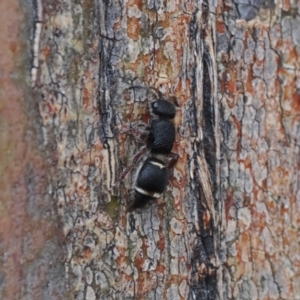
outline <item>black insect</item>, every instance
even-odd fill
[[[163,99],[159,99],[152,103],[152,113],[158,117],[153,119],[150,122],[149,132],[147,139],[147,147],[150,151],[147,159],[143,163],[138,172],[134,188],[134,200],[130,207],[130,210],[144,207],[148,203],[156,199],[160,198],[168,183],[168,168],[179,156],[171,152],[175,141],[175,126],[171,121],[175,116],[175,107],[173,103]],[[172,159],[168,159],[170,156]]]

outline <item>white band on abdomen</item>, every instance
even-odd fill
[[[135,187],[135,190],[141,194],[146,195],[144,196],[149,196],[155,198],[160,198],[161,194],[160,193],[150,192],[147,191],[138,187]]]

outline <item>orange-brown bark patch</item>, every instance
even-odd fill
[[[51,48],[47,45],[42,49],[42,53],[43,53],[45,58],[47,58],[51,53]]]
[[[83,106],[86,110],[89,105],[90,100],[90,96],[89,92],[85,87],[83,90]]]
[[[144,2],[141,0],[129,0],[127,4],[129,6],[134,6],[134,5],[138,7],[140,11],[141,9],[142,11],[142,9]]]
[[[216,24],[216,28],[219,33],[224,33],[225,31],[225,26],[223,20],[217,20]]]
[[[140,18],[133,17],[129,18],[128,16],[127,31],[127,33],[128,37],[135,41],[139,40],[141,36],[141,32],[142,28],[140,20]]]
[[[292,98],[293,99],[292,104],[292,110],[293,114],[299,113],[300,109],[300,91],[298,90],[294,90],[294,92]]]

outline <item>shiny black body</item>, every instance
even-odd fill
[[[150,193],[159,193],[159,194],[163,193],[168,181],[168,173],[165,164],[161,161],[155,158],[148,158],[144,163],[141,169],[140,169],[138,177],[136,182],[136,186]]]
[[[130,206],[129,212],[130,211],[134,211],[132,210],[143,208],[152,201],[156,199],[157,198],[153,198],[155,197],[145,195],[135,190],[134,199],[133,203]]]
[[[153,158],[148,158],[143,164],[143,165],[139,172],[136,183],[135,190],[135,200],[132,206],[133,209],[142,207],[146,205],[150,201],[159,198],[164,191],[167,185],[168,181],[168,171],[163,161]]]
[[[158,117],[158,118],[151,120],[148,137],[147,138],[147,146],[150,151],[149,157],[144,162],[137,176],[134,191],[134,200],[131,206],[131,210],[144,207],[148,203],[151,201],[159,198],[166,188],[168,183],[168,170],[166,164],[162,160],[157,158],[158,155],[163,156],[171,153],[175,139],[175,125],[169,120],[175,118],[175,106],[170,102],[164,99],[160,99],[152,103],[152,113]]]
[[[154,153],[165,154],[169,154],[172,150],[175,139],[175,128],[173,123],[168,119],[156,119],[151,121],[150,130],[150,132],[147,139],[147,145],[150,150]]]
[[[172,103],[167,101],[163,99],[160,99],[152,103],[152,113],[163,118],[173,119],[175,117],[175,113],[176,113],[175,107]]]

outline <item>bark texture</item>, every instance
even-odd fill
[[[49,189],[54,192],[66,239],[67,255],[65,266],[75,299],[186,299],[190,297],[197,299],[216,299],[218,292],[217,287],[218,260],[215,253],[217,245],[213,230],[216,216],[214,198],[217,192],[217,183],[215,115],[218,111],[215,106],[216,84],[214,53],[214,15],[210,13],[210,6],[207,2],[151,1],[106,2],[102,1],[50,1],[43,6],[42,25],[39,45],[37,75],[33,77],[33,84],[40,97],[39,106],[43,124],[44,140],[49,141],[54,137],[56,145],[56,162],[58,172]],[[134,171],[127,176],[120,186],[112,187],[138,151],[143,147],[136,137],[124,131],[129,128],[134,128],[141,122],[148,123],[151,117],[149,104],[155,97],[154,88],[165,97],[175,96],[179,104],[175,120],[177,135],[174,151],[181,157],[171,172],[169,189],[158,202],[141,211],[127,213],[128,203],[134,183]]]
[[[298,4],[287,1],[232,0],[220,1],[171,1],[28,0],[21,5],[13,0],[8,4],[0,3],[0,10],[9,29],[0,33],[3,50],[0,54],[1,72],[1,136],[2,142],[0,158],[2,174],[9,174],[1,180],[0,233],[0,299],[197,299],[204,300],[227,299],[300,299],[299,244],[300,212],[299,171],[300,108],[299,85],[300,18]],[[140,133],[153,117],[149,106],[159,93],[165,98],[175,96],[178,103],[175,120],[176,140],[173,150],[180,157],[170,174],[169,185],[162,198],[144,209],[128,212],[137,169],[147,156],[147,152],[120,184],[115,186],[124,170],[145,146]]]
[[[31,66],[30,39],[34,18],[30,11],[35,11],[30,4],[12,0],[13,1],[0,1],[0,17],[1,21],[0,40],[1,45],[0,56],[0,170],[1,177],[0,184],[0,299],[65,299],[66,294],[63,258],[64,254],[57,224],[57,216],[53,195],[47,191],[47,187],[51,168],[46,154],[48,150],[43,142],[40,129],[40,119],[36,103],[30,87],[30,70]]]
[[[222,104],[222,141],[221,200],[225,204],[224,235],[222,240],[224,275],[224,290],[223,299],[300,299],[300,283],[299,230],[300,226],[299,159],[300,124],[299,111],[299,80],[300,29],[299,3],[291,1],[225,1],[219,5],[217,13],[217,49],[219,92],[219,99]]]

